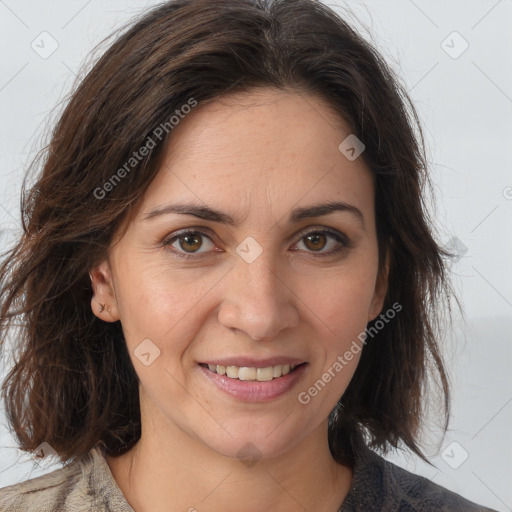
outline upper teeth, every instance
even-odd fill
[[[267,381],[286,375],[297,366],[288,364],[272,366],[263,368],[247,367],[227,366],[208,364],[209,370],[220,375],[225,375],[230,378],[242,380],[248,380]]]

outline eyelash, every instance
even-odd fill
[[[313,257],[318,258],[333,256],[340,253],[345,249],[351,247],[349,240],[341,233],[325,228],[319,228],[301,234],[299,241],[311,234],[324,234],[333,237],[341,246],[335,249],[325,253],[316,253],[313,251],[309,251]],[[208,234],[191,228],[190,230],[179,232],[171,237],[164,240],[161,244],[165,247],[172,245],[173,242],[178,239],[190,235],[199,235],[207,238],[214,242]],[[205,253],[200,253],[203,255],[196,255],[179,252],[177,252],[173,249],[170,250],[176,258],[185,260],[202,258]]]

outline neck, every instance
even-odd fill
[[[335,462],[330,453],[327,438],[327,419],[310,436],[279,457],[243,461],[223,456],[211,450],[200,441],[192,438],[175,426],[164,436],[143,428],[140,440],[130,451],[119,457],[106,457],[113,475],[125,497],[136,512],[185,511],[222,511],[242,508],[248,512],[271,510],[278,512],[312,510],[320,512],[336,512],[348,493],[352,479],[352,470]]]

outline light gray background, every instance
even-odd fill
[[[389,459],[469,498],[501,511],[512,510],[512,432],[512,380],[510,376],[512,325],[512,174],[511,169],[512,115],[512,0],[448,1],[406,0],[374,1],[324,2],[340,10],[347,4],[371,32],[362,34],[373,40],[404,81],[420,113],[427,138],[429,154],[437,195],[436,219],[444,244],[456,237],[461,259],[451,264],[456,286],[464,305],[466,320],[458,316],[444,348],[452,380],[453,412],[450,429],[441,445],[435,443],[435,426],[425,435],[432,468],[411,455],[390,454]],[[24,169],[40,147],[42,134],[53,118],[47,116],[70,89],[84,59],[95,44],[129,18],[157,2],[136,0],[44,1],[0,0],[0,221],[2,250],[20,227],[19,194]],[[3,410],[0,416],[0,488],[57,468],[32,465],[29,456],[18,451],[7,429]],[[31,43],[47,50],[51,48],[49,36],[39,35],[46,30],[59,45],[54,53],[44,59],[31,48]],[[467,41],[469,47],[457,57]]]

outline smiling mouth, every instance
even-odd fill
[[[226,366],[201,363],[199,365],[207,368],[213,373],[235,380],[248,381],[258,381],[262,382],[274,380],[289,374],[307,363],[303,363],[298,365],[288,364],[271,366],[263,368],[249,367]]]

